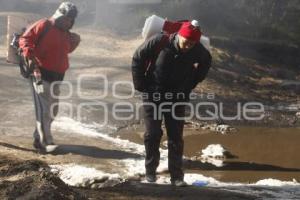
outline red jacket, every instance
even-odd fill
[[[20,48],[23,50],[23,55],[29,58],[34,56],[38,62],[39,66],[47,70],[59,73],[64,73],[69,67],[69,63],[68,54],[72,52],[76,47],[71,41],[71,32],[65,32],[59,29],[54,25],[54,19],[49,19],[51,25],[48,28],[48,30],[43,37],[42,37],[37,45],[36,44],[40,34],[41,34],[47,25],[46,19],[41,19],[35,23],[29,28],[26,31],[20,38],[19,43]]]

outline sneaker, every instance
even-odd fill
[[[53,144],[46,145],[44,148],[46,153],[51,153],[55,151],[57,149],[58,145],[56,145],[52,143]]]
[[[185,187],[189,185],[184,181],[182,180],[174,180],[176,181],[171,181],[171,185],[173,186],[180,187]]]
[[[156,182],[157,178],[156,179],[156,175],[150,174],[146,174],[145,178],[147,182],[152,183]]]
[[[42,145],[38,139],[34,139],[33,146],[39,153],[51,153],[55,151],[57,149],[58,145],[56,145],[52,142],[51,144],[43,145]]]

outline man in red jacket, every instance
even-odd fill
[[[32,88],[36,114],[36,128],[34,132],[34,141],[33,145],[38,151],[50,152],[54,150],[57,146],[54,144],[51,132],[51,124],[58,112],[59,83],[56,81],[62,81],[65,73],[69,66],[68,54],[75,50],[80,42],[80,36],[75,33],[71,33],[70,30],[73,26],[78,12],[77,8],[72,2],[63,2],[52,17],[48,19],[42,19],[33,24],[21,37],[19,41],[19,45],[27,67],[34,67],[33,73],[30,77],[30,83]]]

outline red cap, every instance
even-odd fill
[[[184,22],[181,27],[178,33],[181,36],[189,40],[195,41],[196,42],[200,41],[200,38],[202,34],[199,28],[200,27],[193,26],[191,22]]]

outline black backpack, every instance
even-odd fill
[[[19,33],[15,33],[13,34],[13,38],[10,44],[11,47],[16,50],[16,54],[19,58],[19,61],[20,73],[24,78],[28,78],[33,71],[34,70],[32,66],[27,66],[25,59],[22,54],[22,50],[19,46],[19,40],[22,35],[26,32],[27,28],[23,28],[21,32]],[[47,19],[45,23],[46,23],[46,26],[38,37],[38,38],[35,45],[38,46],[42,38],[46,35],[49,30],[51,26],[51,24],[49,20]]]
[[[152,67],[161,51],[170,43],[171,35],[163,34],[162,38],[161,39],[157,45],[155,47],[154,52],[154,56],[150,59],[146,61],[144,71],[145,76],[148,76],[146,75],[155,69],[150,68]]]

